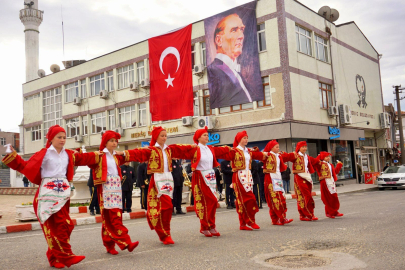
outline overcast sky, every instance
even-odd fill
[[[191,23],[251,1],[252,0],[173,0],[169,1],[157,0],[93,0],[89,1],[77,0],[62,1],[58,0],[39,0],[39,9],[44,11],[44,19],[40,27],[40,40],[39,67],[49,74],[49,66],[55,63],[63,67],[61,60],[84,59],[88,60]],[[394,98],[392,85],[397,84],[405,85],[405,55],[404,50],[405,32],[404,28],[405,22],[404,14],[405,6],[405,1],[401,0],[331,0],[327,1],[315,0],[301,0],[303,4],[316,11],[323,5],[327,5],[339,11],[340,17],[336,25],[354,20],[378,52],[383,55],[381,62],[382,83],[385,104],[394,102]],[[19,10],[23,8],[23,0],[3,0],[0,12],[0,76],[1,82],[0,129],[4,131],[17,131],[23,117],[22,104],[22,85],[25,81],[25,60],[24,27],[19,18]],[[61,13],[61,5],[63,9],[63,14],[65,37],[65,55],[62,48]],[[405,101],[400,105],[405,106]]]

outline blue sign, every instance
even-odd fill
[[[332,140],[340,137],[340,129],[336,127],[330,127],[329,125],[328,130],[329,134],[331,135],[335,135],[337,136],[333,136],[328,139]]]
[[[394,163],[398,163],[398,160],[393,160]]]
[[[359,141],[365,141],[365,138],[363,137],[359,137]]]
[[[149,146],[151,144],[148,142],[141,142],[141,147]]]
[[[220,134],[216,133],[212,134],[213,133],[208,133],[209,137],[209,141],[208,141],[207,145],[212,145],[220,142]]]

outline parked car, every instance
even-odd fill
[[[403,166],[391,166],[381,173],[382,174],[378,177],[377,182],[379,190],[384,190],[385,188],[389,188],[396,189],[399,187],[405,186],[405,166],[401,165]]]

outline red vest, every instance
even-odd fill
[[[160,147],[150,146],[151,151],[147,166],[147,172],[148,174],[157,173],[163,173],[164,171],[164,158],[162,149]],[[167,156],[168,164],[168,168],[171,173],[172,169],[172,158],[171,151],[170,147],[168,147],[164,150]]]
[[[268,156],[263,163],[263,173],[276,173],[277,171],[277,156],[269,152],[269,154]],[[280,172],[282,172],[286,170],[287,168],[288,167],[284,164],[283,159],[281,155],[279,155],[280,165]]]

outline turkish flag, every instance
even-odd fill
[[[152,121],[161,121],[174,119],[178,119],[184,116],[193,116],[193,91],[192,78],[191,55],[191,34],[192,26],[191,24],[175,32],[152,38],[148,40],[149,46],[150,96],[150,110],[152,117]]]

